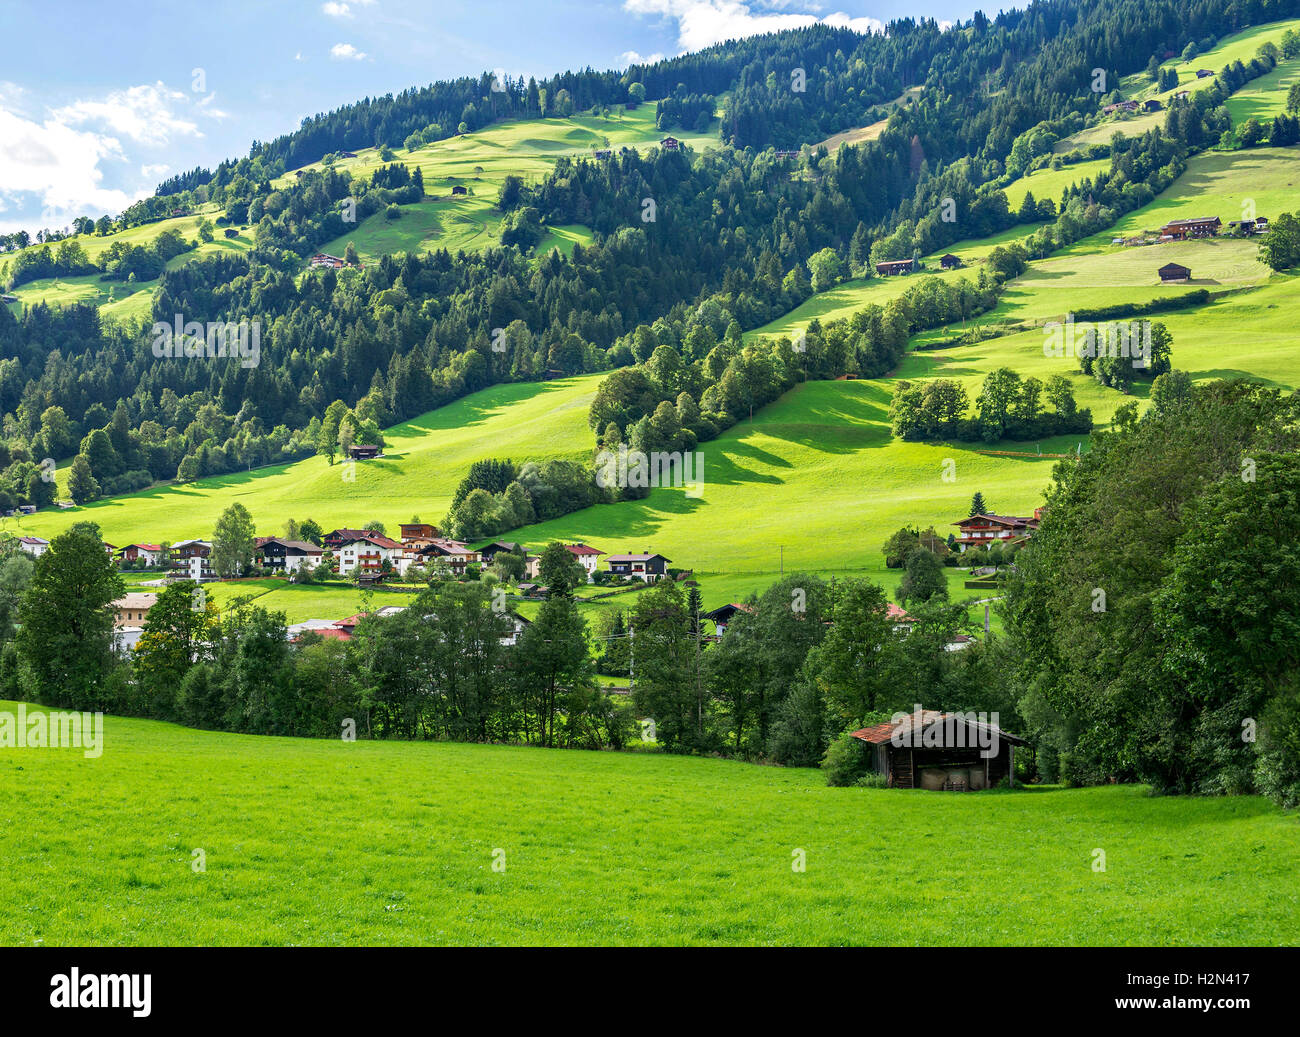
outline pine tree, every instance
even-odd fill
[[[969,516],[988,514],[987,506],[981,493],[977,491],[973,496],[970,507]]]

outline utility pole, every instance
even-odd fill
[[[783,574],[783,545],[779,545],[780,555],[780,574],[784,575]]]
[[[634,634],[634,626],[629,621],[629,644],[630,648],[629,671],[629,696],[631,696],[634,690],[635,641]]]

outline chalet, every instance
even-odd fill
[[[464,574],[468,566],[479,562],[479,555],[464,543],[440,537],[412,551],[408,550],[408,554],[425,565],[443,564],[448,566],[455,575],[459,576]]]
[[[660,141],[660,145],[667,151],[678,151],[680,148],[680,141],[672,136],[667,136]]]
[[[336,621],[317,619],[311,619],[298,623],[287,625],[288,638],[292,642],[297,642],[304,634],[313,633],[325,639],[351,640],[351,632],[341,628]]]
[[[1132,112],[1138,110],[1139,106],[1138,102],[1133,100],[1126,100],[1121,102],[1110,104],[1103,107],[1103,114],[1111,114],[1117,111],[1125,111]]]
[[[941,268],[946,270],[960,268],[963,264],[961,259],[957,256],[953,254],[946,254],[940,258],[940,264]]]
[[[383,456],[383,450],[382,446],[375,444],[353,444],[346,449],[349,457],[355,460],[366,460],[378,458]]]
[[[21,536],[17,538],[20,550],[34,558],[39,557],[48,550],[49,542],[43,538],[32,536]]]
[[[313,255],[309,261],[309,266],[316,268],[318,267],[340,269],[346,266],[346,262],[343,258],[323,253],[318,253]]]
[[[500,642],[503,646],[515,646],[523,632],[532,623],[528,619],[514,612],[508,612],[504,615],[510,626],[510,631],[501,637]]]
[[[279,538],[269,538],[260,547],[258,551],[262,565],[267,568],[278,570],[288,573],[317,565],[323,557],[323,549],[309,542]]]
[[[1211,70],[1203,69],[1198,69],[1196,72],[1197,79],[1209,78],[1215,74]]]
[[[1185,89],[1174,92],[1174,99],[1188,99],[1190,96],[1190,91]]]
[[[18,297],[10,294],[0,295],[0,303],[9,304],[17,303],[19,301]]]
[[[1152,98],[1143,102],[1143,110],[1147,112],[1153,112],[1162,110],[1162,103],[1157,99]]]
[[[358,156],[356,154],[350,151],[342,151],[338,153],[340,158],[355,158]]]
[[[118,549],[116,546],[106,542],[102,542],[107,555],[111,558],[116,553]]]
[[[1027,744],[1023,739],[1001,730],[997,723],[974,713],[947,713],[919,709],[911,714],[897,714],[889,721],[852,732],[852,736],[867,744],[869,764],[876,773],[884,775],[891,788],[963,791],[993,788],[1005,777],[1014,785],[1014,749]]]
[[[415,540],[432,540],[440,537],[440,530],[436,526],[426,523],[413,522],[399,525],[399,539],[404,543]]]
[[[702,614],[702,618],[707,619],[713,622],[718,636],[723,635],[737,613],[742,612],[751,614],[755,611],[753,607],[743,604],[729,603]]]
[[[403,574],[410,560],[402,543],[375,532],[367,532],[341,543],[338,552],[338,573],[345,576],[356,572],[360,576],[373,576],[382,572],[386,560],[391,569]]]
[[[354,540],[371,532],[371,530],[346,528],[340,528],[332,531],[322,536],[321,541],[323,547],[336,551],[347,541]]]
[[[130,592],[110,603],[114,613],[114,628],[120,628],[130,626],[138,626],[146,620],[149,611],[157,601],[159,594],[152,592]]]
[[[611,158],[613,153],[611,149],[605,148],[595,150],[594,157],[598,159],[607,159]]]
[[[919,268],[915,259],[876,263],[875,269],[877,273],[883,276],[905,275]]]
[[[522,582],[517,585],[517,589],[521,595],[528,598],[544,596],[548,588],[543,587],[531,582]]]
[[[1171,262],[1159,268],[1158,274],[1162,283],[1167,283],[1185,281],[1189,280],[1191,276],[1190,268]]]
[[[1160,228],[1162,239],[1177,240],[1184,240],[1190,238],[1200,238],[1217,236],[1222,225],[1222,221],[1217,217],[1203,217],[1172,221]]]
[[[1036,509],[1032,517],[1007,516],[984,514],[977,514],[954,523],[960,531],[956,539],[959,552],[974,547],[988,546],[992,543],[1003,543],[1028,536],[1038,527],[1041,517],[1041,509]]]
[[[906,635],[913,629],[908,625],[917,622],[905,609],[891,602],[887,606],[886,615],[893,625],[893,632]]]
[[[172,545],[173,567],[174,574],[198,582],[215,579],[216,575],[210,564],[210,558],[212,546],[210,542],[199,540],[185,540]]]
[[[1269,225],[1267,218],[1260,217],[1255,219],[1245,219],[1238,221],[1230,221],[1228,225],[1236,233],[1243,236],[1250,236],[1267,232]]]
[[[226,228],[224,231],[224,236],[229,239],[230,238],[236,238],[239,233],[237,229],[232,227],[233,228]]]
[[[121,563],[135,563],[142,558],[147,566],[155,566],[166,560],[162,547],[156,544],[132,544],[124,547],[116,552]]]
[[[640,554],[612,554],[607,557],[610,574],[633,577],[648,583],[655,582],[666,575],[666,567],[672,561],[659,554],[644,553]]]
[[[779,160],[797,159],[801,154],[799,150],[778,150],[774,152],[774,157]]]
[[[453,196],[464,196],[468,194],[467,188],[463,185],[454,185],[451,192]]]
[[[592,582],[597,569],[598,557],[605,553],[582,543],[563,545],[583,567],[588,572],[588,582]]]

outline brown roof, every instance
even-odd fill
[[[915,715],[909,712],[896,722],[892,720],[851,732],[853,737],[873,745],[886,744],[897,734],[900,738],[909,734],[915,725]],[[932,710],[922,710],[920,727],[922,731],[937,722],[951,720],[971,727],[995,732],[999,738],[1016,745],[1027,744],[1024,739],[1004,731],[995,725],[971,721],[959,713],[949,713]]]

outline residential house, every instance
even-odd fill
[[[607,557],[610,574],[637,578],[649,583],[655,582],[666,576],[666,567],[672,561],[658,553],[643,553],[639,554],[612,554]]]
[[[210,564],[212,543],[201,540],[185,540],[172,545],[173,570],[181,570],[183,577],[199,582],[215,579],[216,575]]]
[[[414,522],[399,525],[399,539],[404,543],[415,539],[428,540],[436,539],[441,535],[439,528],[431,524]]]
[[[439,563],[447,565],[455,576],[459,576],[464,574],[468,566],[479,562],[479,555],[464,543],[444,538],[439,538],[415,549],[413,553],[417,561],[429,568]]]
[[[889,721],[852,732],[852,736],[869,745],[868,758],[873,771],[886,777],[889,786],[895,788],[962,791],[994,788],[1006,777],[1014,785],[1014,747],[1027,745],[1024,739],[1001,730],[995,723],[979,719],[975,714],[945,713],[932,710],[920,710],[909,714],[897,714]]]
[[[1201,79],[1208,78],[1214,75],[1213,71],[1205,69],[1198,69],[1196,72],[1197,79]]]
[[[336,552],[345,542],[364,535],[370,531],[363,529],[355,529],[345,528],[336,529],[321,537],[322,546]]]
[[[1041,509],[1035,509],[1033,517],[1008,516],[985,514],[977,514],[954,523],[961,530],[956,540],[960,552],[972,547],[985,547],[995,543],[1004,543],[1028,536],[1038,527],[1041,517]]]
[[[121,548],[117,553],[121,563],[134,563],[141,559],[150,567],[160,565],[166,560],[165,553],[160,545],[154,544],[131,544]]]
[[[114,611],[114,628],[121,628],[132,626],[141,626],[146,619],[148,613],[158,599],[157,592],[144,592],[132,591],[113,601],[111,605]]]
[[[531,621],[515,612],[506,612],[505,617],[510,624],[510,631],[501,637],[500,642],[503,646],[513,646],[517,644],[520,637],[527,626],[531,625]]]
[[[34,558],[40,557],[49,548],[49,541],[39,537],[31,536],[19,536],[17,539],[20,549]]]
[[[1172,262],[1160,267],[1157,271],[1161,281],[1165,283],[1173,282],[1186,281],[1190,279],[1191,275],[1190,269],[1184,266]]]
[[[939,262],[942,269],[953,269],[960,268],[963,264],[961,259],[956,255],[949,253],[941,257]]]
[[[337,550],[339,575],[346,576],[355,572],[363,576],[381,573],[386,560],[394,572],[404,573],[410,562],[403,544],[384,535],[372,532],[368,532],[343,542]]]
[[[343,258],[323,253],[318,253],[313,255],[309,261],[309,266],[314,267],[322,267],[338,269],[346,266],[346,262]]]
[[[1244,236],[1250,236],[1267,232],[1269,225],[1267,218],[1260,217],[1253,219],[1245,219],[1238,221],[1230,221],[1228,225],[1234,232]]]
[[[680,141],[676,138],[671,136],[667,136],[660,141],[661,146],[667,151],[678,151],[680,148]]]
[[[563,545],[583,567],[587,571],[589,583],[593,582],[599,558],[604,552],[581,543]]]
[[[1147,112],[1153,112],[1162,110],[1162,103],[1157,99],[1152,98],[1143,102],[1143,109]]]
[[[308,542],[283,538],[269,538],[257,549],[261,565],[267,568],[289,573],[305,568],[312,568],[319,564],[323,556],[323,549]]]
[[[701,618],[714,622],[716,633],[720,638],[731,623],[738,612],[743,612],[751,614],[755,611],[753,607],[744,604],[728,603],[701,614]]]
[[[1161,239],[1176,240],[1185,240],[1191,238],[1200,238],[1217,236],[1222,225],[1222,221],[1217,217],[1203,217],[1171,221],[1161,228]]]
[[[611,158],[613,153],[611,149],[605,148],[601,149],[596,149],[593,156],[597,159],[607,159]]]

